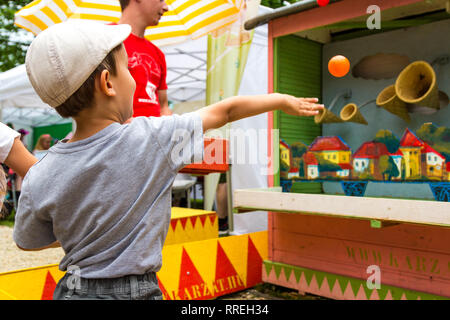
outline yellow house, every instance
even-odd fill
[[[313,152],[316,156],[334,163],[337,164],[351,164],[351,151],[348,145],[341,139],[337,136],[330,136],[328,137],[317,137],[310,146],[308,151]]]
[[[348,163],[350,163],[351,155],[351,151],[343,150],[323,150],[325,151],[316,152],[314,153],[324,159],[337,164]]]
[[[398,149],[400,149],[404,156],[405,164],[405,179],[422,176],[421,175],[421,148],[405,147],[401,147]]]
[[[280,161],[288,167],[290,167],[291,163],[291,152],[288,144],[283,141],[280,141]]]

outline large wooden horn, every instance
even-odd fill
[[[391,113],[403,119],[408,122],[411,120],[409,113],[408,114],[407,104],[396,95],[395,85],[391,85],[382,90],[377,97],[376,104]]]
[[[350,103],[343,107],[343,108],[340,112],[340,117],[343,121],[348,122],[354,122],[362,124],[368,125],[368,123],[361,113],[357,105],[353,103]]]
[[[398,97],[407,104],[413,104],[438,109],[440,108],[438,89],[435,72],[431,65],[424,61],[415,61],[407,66],[398,76],[395,85],[395,90]]]
[[[338,123],[343,122],[341,119],[328,109],[324,108],[325,109],[319,110],[319,114],[318,114],[314,116],[314,120],[316,124],[325,123]]]
[[[352,94],[352,93],[351,89],[345,89],[345,90],[335,96],[330,104],[329,109],[325,108],[319,111],[319,114],[318,114],[314,116],[314,120],[316,124],[327,123],[342,123],[343,121],[338,116],[334,114],[331,110],[335,105],[340,98],[344,98],[347,99],[351,98]]]

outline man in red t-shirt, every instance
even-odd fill
[[[156,26],[164,13],[168,11],[168,7],[164,0],[120,0],[120,4],[122,9],[122,15],[119,24],[129,24],[132,28],[132,33],[124,42],[125,47],[128,55],[128,64],[129,70],[136,82],[136,90],[134,96],[133,111],[133,117],[142,116],[152,116],[171,115],[172,113],[168,105],[166,77],[167,71],[165,57],[162,51],[148,40],[144,38],[145,29],[149,26]]]

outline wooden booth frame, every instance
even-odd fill
[[[264,261],[262,276],[265,282],[335,299],[450,299],[450,206],[448,202],[435,201],[325,195],[314,189],[320,183],[312,183],[309,192],[282,193],[279,182],[280,178],[273,165],[279,163],[279,138],[276,134],[280,116],[279,112],[271,112],[268,118],[268,152],[272,164],[268,173],[268,190],[234,190],[233,205],[235,212],[258,210],[268,211],[268,260]],[[284,92],[278,85],[277,42],[281,37],[328,25],[342,23],[353,24],[348,21],[365,15],[368,7],[376,3],[382,11],[423,2],[419,0],[387,0],[381,1],[363,0],[344,0],[331,3],[324,7],[318,7],[271,20],[268,26],[268,78],[268,92]],[[308,125],[308,120],[301,119],[303,125]],[[427,22],[419,20],[418,24]]]

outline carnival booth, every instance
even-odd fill
[[[334,299],[433,299],[450,298],[450,206],[450,110],[448,97],[450,93],[450,43],[446,35],[450,32],[450,1],[389,0],[385,1],[341,0],[319,6],[316,1],[305,1],[246,22],[246,29],[269,21],[269,91],[305,97],[318,97],[327,109],[315,118],[296,118],[277,111],[269,115],[269,127],[274,129],[268,140],[273,164],[267,190],[236,190],[234,196],[234,209],[240,212],[257,209],[270,211],[268,233],[268,260],[263,262],[263,281]],[[333,76],[329,70],[329,60],[338,55],[345,56],[352,66],[346,76]]]

